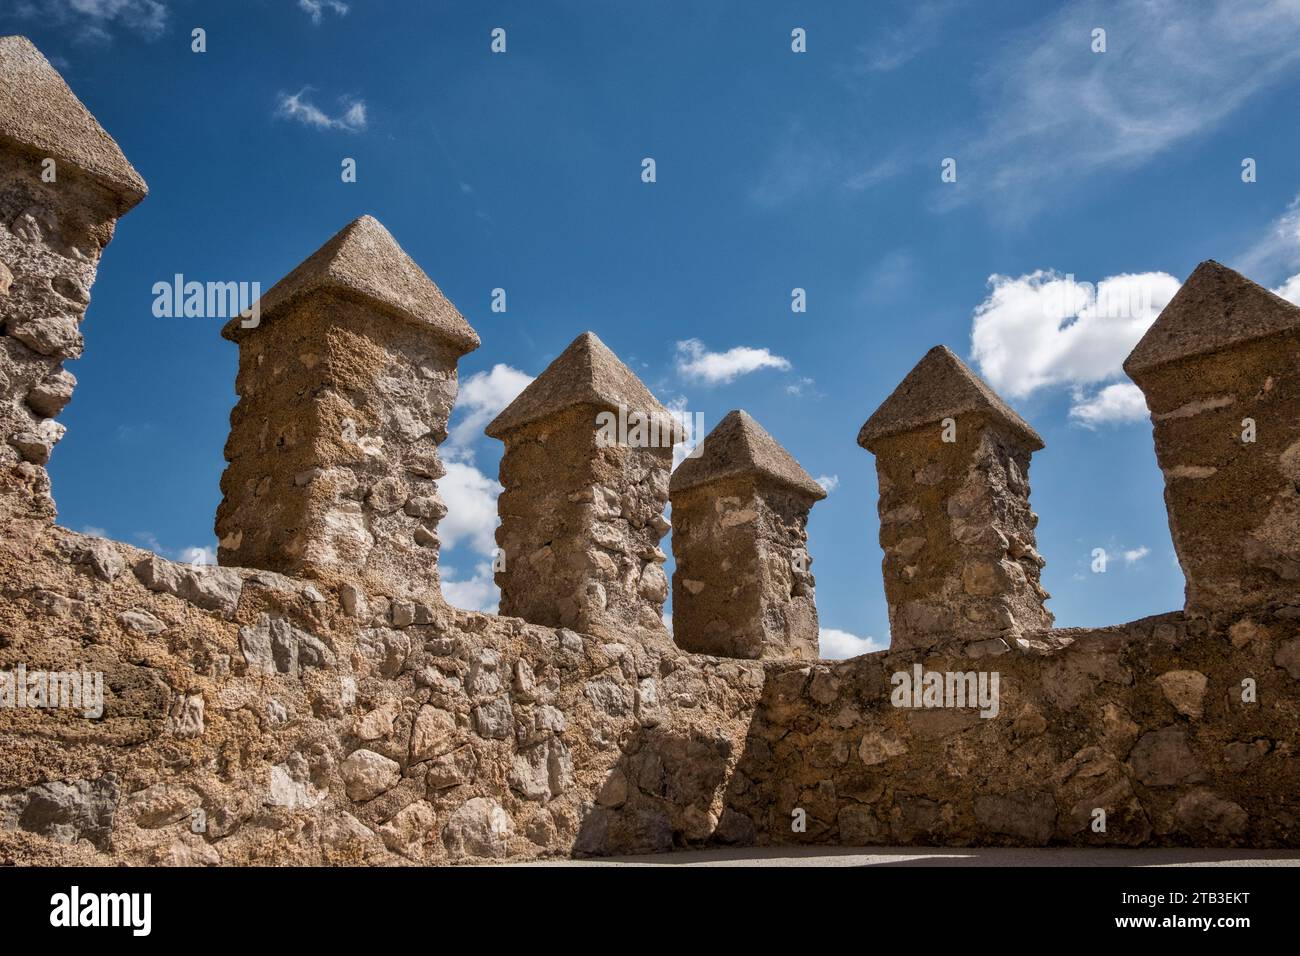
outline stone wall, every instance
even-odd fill
[[[728,808],[749,820],[757,843],[867,844],[1294,847],[1300,843],[1300,765],[1294,746],[1300,735],[1300,636],[1292,619],[1243,621],[1228,638],[1174,612],[1113,628],[1048,630],[1021,645],[989,647],[953,644],[927,652],[888,651],[841,662],[772,665],[739,767],[728,782]],[[978,708],[894,707],[895,674],[913,675],[919,663],[925,672],[999,674],[998,712],[984,718]],[[791,830],[796,807],[807,812],[804,832]]]
[[[304,265],[308,274],[241,343],[241,368],[221,515],[222,559],[254,566],[192,567],[56,526],[38,449],[11,436],[46,427],[69,383],[32,329],[76,326],[97,254],[133,194],[105,187],[89,117],[28,43],[0,39],[0,145],[34,157],[45,147],[8,90],[55,90],[51,115],[74,161],[55,197],[12,164],[2,181],[0,411],[6,426],[0,504],[0,696],[15,697],[14,675],[74,670],[103,675],[104,710],[0,706],[0,860],[13,863],[416,864],[667,850],[714,843],[1300,846],[1300,684],[1300,532],[1295,503],[1295,338],[1300,312],[1233,273],[1174,301],[1147,335],[1175,343],[1190,322],[1217,350],[1189,355],[1139,347],[1134,372],[1152,407],[1175,541],[1190,582],[1186,609],[1110,629],[1052,629],[1039,591],[1025,471],[1037,436],[946,350],[917,366],[940,370],[940,388],[899,387],[861,436],[880,455],[887,600],[897,629],[891,650],[841,662],[688,654],[661,626],[663,513],[671,448],[595,442],[594,409],[663,409],[594,335],[580,336],[560,368],[492,426],[505,442],[502,541],[506,564],[502,616],[448,608],[436,589],[437,548],[416,536],[438,519],[436,450],[455,394],[455,360],[478,340],[422,273],[388,249],[378,223],[354,223]],[[771,509],[772,536],[752,532],[734,546],[793,564],[812,490],[789,502],[746,478]],[[1239,458],[1214,408],[1247,407],[1262,437]],[[811,581],[770,576],[791,598],[767,607],[812,607]],[[947,624],[918,630],[899,614],[922,597]],[[360,513],[364,547],[323,550],[348,520]],[[1188,379],[1224,362],[1225,404]],[[937,707],[926,677],[976,696]],[[554,485],[556,522],[528,498]],[[548,577],[540,537],[567,570]],[[795,475],[764,454],[740,460]],[[1240,302],[1257,303],[1256,321],[1238,322]],[[708,500],[683,501],[683,511],[709,514]],[[382,439],[383,456],[358,457]]]

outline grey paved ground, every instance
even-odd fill
[[[527,866],[702,866],[897,867],[940,867],[1055,866],[1078,867],[1117,866],[1150,867],[1187,866],[1236,866],[1249,867],[1300,866],[1300,850],[1266,851],[1239,850],[1042,848],[1034,849],[1004,848],[870,848],[783,847],[752,849],[718,849],[576,861],[544,861]]]

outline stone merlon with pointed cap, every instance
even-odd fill
[[[1213,260],[1201,263],[1173,297],[1124,363],[1125,370],[1144,392],[1152,416],[1157,459],[1165,479],[1165,496],[1173,542],[1186,578],[1186,613],[1220,626],[1248,613],[1300,614],[1300,345],[1300,308]]]
[[[673,622],[675,643],[692,652],[749,659],[787,657],[815,660],[818,656],[818,622],[806,529],[810,507],[827,494],[781,446],[745,411],[733,410],[704,438],[696,456],[685,459],[673,474],[670,484],[674,530]]]
[[[657,425],[676,431],[679,427],[677,421],[640,380],[593,332],[588,331],[581,334],[508,406],[484,429],[488,436],[502,440],[511,432],[535,422],[547,420],[571,408],[588,406],[616,412],[620,407],[643,413]]]
[[[233,319],[222,332],[240,346],[239,401],[232,414],[217,526],[220,563],[317,576],[359,578],[368,590],[390,598],[437,597],[437,522],[446,512],[434,482],[445,473],[437,454],[457,392],[457,361],[480,341],[463,317],[375,219],[365,216],[348,225],[263,297],[260,313],[247,320]]]
[[[879,490],[880,538],[893,648],[923,648],[951,641],[964,643],[1016,641],[1022,634],[1050,627],[1053,618],[1043,605],[1048,596],[1039,582],[1043,561],[1036,550],[1034,530],[1038,519],[1029,506],[1028,470],[1031,453],[1044,445],[1037,433],[947,348],[939,346],[928,352],[859,431],[858,443],[876,455]]]
[[[117,215],[121,216],[147,195],[148,187],[114,141],[73,93],[56,70],[25,36],[0,37],[0,149],[23,149],[41,158],[53,158],[58,167],[70,167],[92,180],[114,196],[118,204]]]
[[[45,466],[65,429],[55,419],[71,398],[76,378],[62,367],[63,361],[80,357],[84,343],[81,329],[101,254],[113,236],[117,219],[144,198],[148,188],[118,147],[44,57],[24,36],[0,37],[0,331],[0,494],[28,514],[52,521],[55,513]]]
[[[667,595],[666,556],[657,545],[669,527],[664,517],[673,444],[683,429],[646,387],[592,332],[580,334],[488,427],[485,433],[506,443],[500,466],[498,553],[494,564],[501,593],[501,612],[543,625],[569,627],[587,633],[615,636],[630,629],[663,633],[662,608]]]
[[[860,429],[857,440],[860,446],[872,452],[881,439],[939,424],[946,418],[954,418],[966,414],[977,414],[994,421],[1021,440],[1030,450],[1037,451],[1044,447],[1041,437],[1029,425],[945,346],[939,345],[930,350]]]
[[[375,218],[366,214],[346,226],[320,249],[272,287],[259,301],[260,322],[267,322],[288,311],[305,297],[329,294],[358,301],[402,319],[425,326],[433,334],[463,355],[480,347],[480,337],[437,287]],[[236,342],[246,330],[240,318],[226,324],[222,334]]]

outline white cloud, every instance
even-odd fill
[[[1148,410],[1144,396],[1140,389],[1132,383],[1124,382],[1106,386],[1090,398],[1078,400],[1069,413],[1071,419],[1087,428],[1095,428],[1098,424],[1139,422],[1148,419]]]
[[[217,565],[216,549],[211,546],[190,546],[179,550],[178,558],[181,562],[193,565]]]
[[[821,475],[814,480],[829,494],[837,488],[840,480],[837,475]]]
[[[886,645],[869,636],[861,637],[839,629],[829,628],[821,628],[819,632],[819,646],[821,658],[835,660],[858,656],[886,649]]]
[[[997,391],[1011,398],[1023,397],[1042,387],[1065,384],[1082,386],[1121,376],[1123,361],[1181,284],[1167,272],[1124,274],[1103,279],[1093,291],[1092,286],[1052,271],[1041,270],[1015,278],[995,274],[989,278],[990,294],[975,310],[972,328],[972,352],[983,376]]]
[[[319,25],[322,21],[324,11],[327,9],[341,16],[345,16],[349,11],[349,5],[339,0],[299,0],[298,6],[311,17],[313,24]]]
[[[676,342],[676,359],[678,372],[687,379],[713,385],[730,383],[740,376],[768,368],[788,370],[792,364],[785,358],[772,354],[768,349],[738,346],[723,352],[710,352],[698,338]]]
[[[497,481],[488,477],[470,464],[452,461],[446,464],[447,474],[436,483],[448,510],[447,515],[438,524],[438,536],[443,547],[449,549],[461,541],[467,542],[472,549],[481,555],[491,555],[496,547],[494,532],[498,519],[496,499],[503,489]]]
[[[662,619],[665,627],[671,635],[673,628],[672,615],[667,613],[662,613]]]
[[[1122,555],[1126,565],[1132,565],[1144,558],[1150,553],[1150,549],[1144,545],[1137,548],[1125,550]]]
[[[978,81],[988,103],[980,132],[954,152],[964,172],[958,184],[943,187],[944,202],[987,197],[1001,208],[1042,202],[1033,185],[1078,182],[1091,172],[1141,166],[1179,143],[1212,130],[1254,96],[1288,74],[1300,56],[1300,5],[1293,0],[1258,0],[1237,3],[1218,0],[1117,0],[1066,5],[1000,45],[991,67]],[[1107,52],[1091,53],[1091,31],[1100,25],[1107,30]]]
[[[109,536],[107,530],[99,526],[85,525],[79,530],[82,534],[93,537],[106,538]]]
[[[989,278],[990,293],[974,311],[972,326],[972,354],[981,374],[998,393],[1015,400],[1047,387],[1068,386],[1074,390],[1074,404],[1070,414],[1076,422],[1091,427],[1102,422],[1139,421],[1147,415],[1137,388],[1109,386],[1090,395],[1085,388],[1123,377],[1122,363],[1180,286],[1180,282],[1164,271],[1110,276],[1093,285],[1047,269],[1015,278],[995,274]]]
[[[307,99],[308,87],[292,95],[280,93],[275,116],[280,118],[291,119],[319,129],[359,132],[365,129],[367,125],[366,107],[364,101],[345,97],[340,100],[343,110],[335,116],[330,116]]]
[[[495,582],[491,562],[481,562],[476,565],[473,577],[463,580],[453,580],[444,573],[441,584],[444,597],[449,604],[462,609],[496,614],[498,610],[500,594]]]
[[[1273,290],[1276,294],[1294,304],[1300,305],[1300,274],[1296,274],[1287,279],[1281,286]]]
[[[482,429],[521,393],[533,380],[532,376],[504,364],[497,364],[489,371],[478,372],[468,377],[460,384],[455,411],[458,417],[449,430],[449,437],[441,449],[446,460],[473,462],[472,444],[482,437]]]
[[[814,379],[806,376],[800,376],[795,381],[786,385],[785,390],[788,395],[797,398],[807,398],[815,400],[819,400],[825,396],[818,390]]]

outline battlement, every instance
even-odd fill
[[[863,426],[857,441],[875,456],[891,649],[843,662],[817,661],[818,624],[806,522],[823,489],[748,413],[732,410],[674,473],[672,447],[684,431],[648,388],[591,332],[583,332],[486,430],[502,442],[497,616],[449,608],[438,587],[439,449],[456,399],[458,359],[480,345],[476,332],[381,224],[367,215],[348,225],[221,332],[240,352],[217,526],[220,567],[192,567],[56,526],[46,469],[75,380],[61,363],[82,353],[80,328],[100,255],[120,217],[146,195],[143,181],[42,56],[23,37],[0,38],[0,428],[0,670],[89,666],[106,675],[103,714],[93,719],[52,710],[0,711],[0,852],[25,862],[247,863],[421,863],[785,842],[1300,846],[1300,773],[1293,753],[1300,717],[1300,310],[1214,261],[1199,266],[1134,350],[1125,367],[1147,397],[1175,547],[1188,581],[1184,610],[1104,629],[1055,629],[1042,586],[1028,476],[1039,434],[944,346],[929,351]],[[992,692],[991,701],[952,704],[920,687],[928,674]],[[673,634],[664,627],[666,535],[675,553]]]

